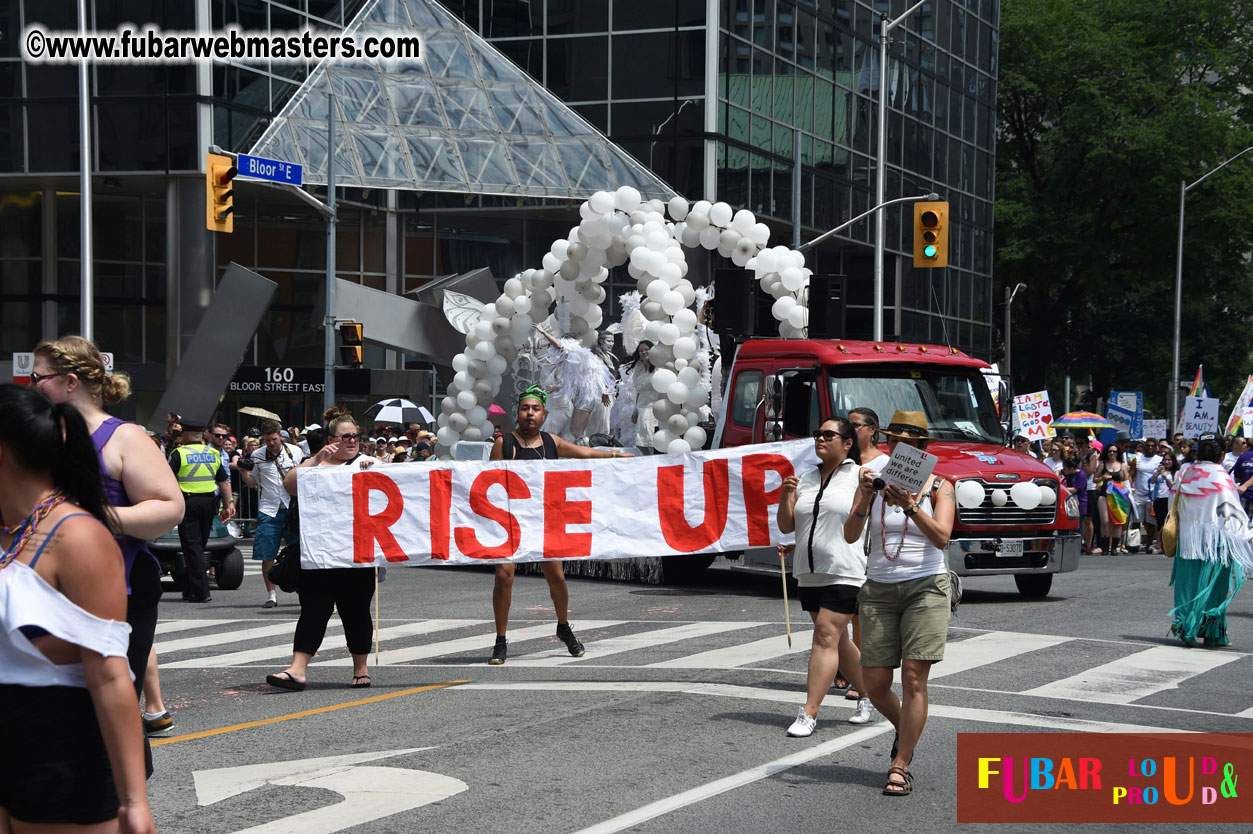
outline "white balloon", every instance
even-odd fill
[[[614,200],[614,204],[617,209],[629,213],[637,210],[640,204],[641,197],[638,190],[629,186],[622,186],[615,191]]]
[[[454,412],[457,407],[455,399],[449,396],[445,396],[441,401],[440,407],[441,409],[442,415],[448,415]]]
[[[546,270],[538,270],[532,278],[532,284],[535,290],[544,290],[552,286],[554,279],[554,274]]]
[[[1007,505],[1008,501],[1008,491],[1001,489],[995,489],[991,491],[991,503],[996,507],[1003,507]]]
[[[788,315],[792,309],[796,306],[797,302],[792,296],[785,295],[774,302],[772,306],[772,315],[778,320],[782,322],[787,321]]]
[[[533,311],[538,311],[542,313],[546,313],[553,302],[553,296],[551,292],[547,290],[542,289],[534,292],[530,297],[530,307],[526,310],[516,310],[516,302],[514,311],[530,313]]]
[[[449,427],[442,427],[437,433],[437,440],[439,444],[446,447],[450,447],[460,439],[460,434]]]
[[[472,425],[480,425],[487,419],[487,411],[482,405],[476,405],[468,410],[465,415],[465,419]]]
[[[673,360],[673,355],[671,349],[666,345],[659,343],[653,346],[649,351],[649,362],[656,368],[661,368]]]
[[[710,223],[708,215],[705,211],[699,211],[694,208],[690,211],[685,220],[688,230],[698,233],[703,231],[709,227]]]
[[[649,299],[661,303],[666,296],[670,292],[669,287],[664,280],[657,278],[652,281],[648,284],[646,294]]]
[[[689,394],[689,388],[677,380],[666,389],[666,395],[669,400],[677,405],[683,404],[686,400]]]
[[[759,276],[762,276],[776,271],[778,267],[778,259],[776,254],[773,250],[765,249],[758,253],[757,258],[756,270]]]
[[[498,341],[496,345],[497,351],[497,355],[488,360],[487,365],[488,374],[498,377],[504,374],[508,367],[508,361],[500,353],[502,346]]]
[[[508,298],[513,299],[519,296],[523,290],[521,282],[517,277],[506,280],[502,291]]]
[[[569,259],[581,263],[585,261],[589,251],[588,245],[581,242],[571,241],[567,248],[567,255]]]
[[[680,267],[675,263],[667,261],[658,268],[657,273],[659,279],[665,282],[667,286],[671,288],[675,287],[682,278],[682,273]]]
[[[466,370],[468,358],[464,353],[459,353],[453,357],[451,365],[452,363],[453,370],[458,372]]]
[[[508,334],[511,329],[511,319],[503,316],[497,316],[491,321],[491,326],[494,342],[494,338]]]
[[[685,307],[683,293],[675,291],[668,291],[661,300],[661,304],[663,309],[667,314],[672,316],[676,314]]]
[[[1028,481],[1015,484],[1010,488],[1010,494],[1014,501],[1015,505],[1024,510],[1033,510],[1041,504],[1041,491],[1039,486],[1032,482]]]
[[[682,369],[678,374],[678,380],[681,381],[690,388],[698,386],[700,382],[700,372],[694,367],[689,366]]]
[[[666,424],[670,417],[678,413],[680,409],[679,406],[671,402],[664,396],[655,401],[653,408],[655,418],[659,424]]]
[[[690,427],[684,435],[684,438],[693,450],[703,448],[707,438],[705,430],[699,426],[693,426]]]
[[[694,248],[698,246],[700,241],[699,231],[688,225],[682,233],[681,240],[682,245],[688,248]]]
[[[719,244],[721,231],[716,227],[710,226],[701,231],[700,236],[700,245],[707,250],[713,250],[717,248]]]
[[[477,402],[477,398],[472,391],[463,390],[458,393],[456,398],[458,406],[464,411],[473,407]]]
[[[453,384],[460,390],[466,390],[473,384],[474,378],[469,371],[469,367],[467,364],[467,370],[455,374],[453,378]]]
[[[468,419],[465,413],[455,412],[449,415],[447,424],[449,428],[458,433],[462,432],[468,425]]]
[[[710,219],[713,224],[721,227],[725,227],[731,222],[732,216],[732,209],[726,202],[718,202],[713,205],[710,210]]]
[[[475,426],[468,426],[462,434],[462,439],[469,442],[476,442],[481,440],[483,436],[479,427]]]
[[[659,321],[651,321],[645,326],[644,333],[644,339],[654,344],[658,343],[660,329],[663,323]]]
[[[489,318],[485,320],[480,320],[476,325],[473,331],[478,341],[488,340],[492,340],[495,335],[492,328],[492,322]]]
[[[681,436],[688,430],[688,419],[681,413],[670,416],[666,422],[667,428],[673,435]]]
[[[608,214],[612,212],[614,208],[614,194],[607,192],[601,191],[593,194],[589,199],[589,204],[592,210],[599,214]]]
[[[695,355],[697,351],[697,345],[695,339],[689,336],[681,336],[675,342],[673,348],[674,353],[677,358],[688,360],[692,359]]]
[[[676,342],[679,337],[679,332],[677,327],[671,323],[663,323],[659,331],[659,340],[661,344],[668,347],[672,347]]]
[[[496,353],[495,346],[492,341],[484,341],[475,346],[474,351],[476,357],[484,361],[490,360]]]
[[[752,260],[757,250],[756,244],[749,237],[742,237],[736,242],[732,257],[733,262],[738,266],[743,267],[747,267],[748,262]]]
[[[798,304],[789,311],[787,318],[788,323],[794,328],[801,329],[807,326],[808,320],[808,310]]]
[[[550,252],[557,258],[564,261],[569,257],[568,252],[569,241],[565,239],[558,239],[550,246]]]
[[[748,235],[758,247],[763,247],[768,244],[770,235],[770,230],[768,226],[763,223],[758,222],[753,226]]]
[[[674,196],[669,202],[667,207],[670,215],[675,221],[682,221],[687,215],[689,211],[689,205],[686,199],[680,196]]]
[[[502,295],[495,303],[495,311],[498,316],[507,317],[511,316],[514,311],[514,306],[513,299],[506,295]]]
[[[675,438],[665,447],[668,454],[681,454],[691,452],[692,448],[684,438]]]
[[[708,401],[709,391],[702,386],[697,386],[689,389],[688,395],[684,402],[687,408],[694,411],[698,409]]]
[[[512,320],[513,334],[521,334],[521,338],[515,335],[515,341],[523,341],[529,336],[529,332],[534,322],[530,316],[524,313],[519,313],[514,316]]]
[[[515,314],[527,314],[532,308],[532,301],[530,297],[525,296],[521,296],[514,300],[514,310]]]
[[[652,438],[653,442],[653,448],[659,451],[666,450],[671,442],[675,439],[664,429],[654,433]]]
[[[784,286],[791,292],[795,292],[799,290],[803,284],[805,277],[803,273],[799,268],[793,267],[784,268],[780,273],[780,279]]]
[[[719,234],[719,250],[729,250],[733,251],[741,239],[740,233],[733,229],[726,229]]]
[[[1052,506],[1056,503],[1057,497],[1057,493],[1050,487],[1041,486],[1040,491],[1041,495],[1040,500],[1040,506]]]
[[[694,331],[698,321],[696,313],[692,310],[684,308],[675,313],[673,317],[673,322],[679,329],[681,333],[688,334]]]
[[[663,368],[658,368],[654,373],[651,382],[653,389],[659,393],[665,393],[671,385],[677,381],[677,376],[670,370]]]
[[[975,509],[982,505],[985,498],[984,488],[977,482],[970,480],[965,480],[960,483],[956,490],[956,498],[959,505],[964,508],[969,509]]]
[[[658,321],[663,319],[667,316],[661,307],[660,303],[650,300],[641,304],[640,309],[645,318],[651,321]]]

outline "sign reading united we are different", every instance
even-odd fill
[[[378,465],[362,471],[352,466],[325,466],[300,470],[297,486],[301,513],[301,559],[303,568],[370,567],[382,561],[415,565],[542,561],[548,559],[610,559],[729,551],[791,541],[775,525],[783,478],[817,465],[813,442],[800,440],[688,454],[593,460],[451,462]]]
[[[936,456],[903,443],[898,443],[880,476],[886,484],[900,486],[912,493],[919,493],[936,466],[937,460]]]
[[[1018,428],[1017,432],[1031,440],[1044,440],[1056,436],[1056,431],[1052,426],[1053,416],[1047,390],[1014,396],[1014,413]]]

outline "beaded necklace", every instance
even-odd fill
[[[6,534],[15,535],[15,539],[0,557],[0,569],[6,567],[16,558],[35,531],[38,525],[53,509],[66,500],[66,495],[62,490],[56,489],[35,507],[31,514],[21,523],[12,527],[0,526],[0,531]]]
[[[902,530],[900,540],[897,545],[895,554],[889,556],[886,539],[886,526],[885,522],[886,508],[886,502],[880,495],[880,508],[881,540],[883,555],[888,561],[895,562],[900,558],[909,524],[909,515],[905,515],[905,524]]]

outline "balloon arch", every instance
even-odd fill
[[[804,265],[804,254],[781,246],[768,248],[770,229],[747,210],[735,211],[725,202],[689,201],[676,196],[666,204],[659,200],[642,201],[637,189],[625,185],[614,192],[597,192],[580,205],[581,222],[552,244],[539,269],[528,269],[507,280],[496,302],[484,305],[482,316],[466,335],[466,349],[452,360],[455,375],[441,403],[436,440],[445,448],[460,440],[477,441],[491,439],[494,429],[487,412],[501,387],[505,373],[516,360],[536,321],[542,321],[556,302],[568,304],[570,334],[588,348],[597,343],[610,268],[626,264],[640,291],[640,312],[648,322],[643,337],[652,343],[648,358],[655,369],[651,384],[661,396],[654,408],[660,428],[652,438],[656,450],[679,454],[703,447],[706,437],[693,415],[709,401],[710,391],[698,357],[696,290],[686,277],[688,266],[683,248],[714,250],[740,267],[752,269],[763,290],[776,298],[771,310],[783,338],[801,338],[808,324],[807,291],[811,271]]]

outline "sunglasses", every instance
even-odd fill
[[[229,434],[219,433],[213,433],[213,437],[225,439],[229,437]]]
[[[854,428],[855,432],[857,428],[868,427],[874,428],[872,424],[861,422],[855,422],[849,421],[849,425]]]
[[[32,371],[30,374],[31,386],[36,386],[41,382],[47,379],[53,378],[65,375],[64,373],[39,374]]]
[[[358,441],[360,437],[360,433],[346,433],[336,436],[340,441],[347,442],[354,442]]]
[[[824,441],[829,442],[838,437],[846,439],[852,439],[845,435],[831,430],[823,430],[814,432],[813,437],[814,441]]]

